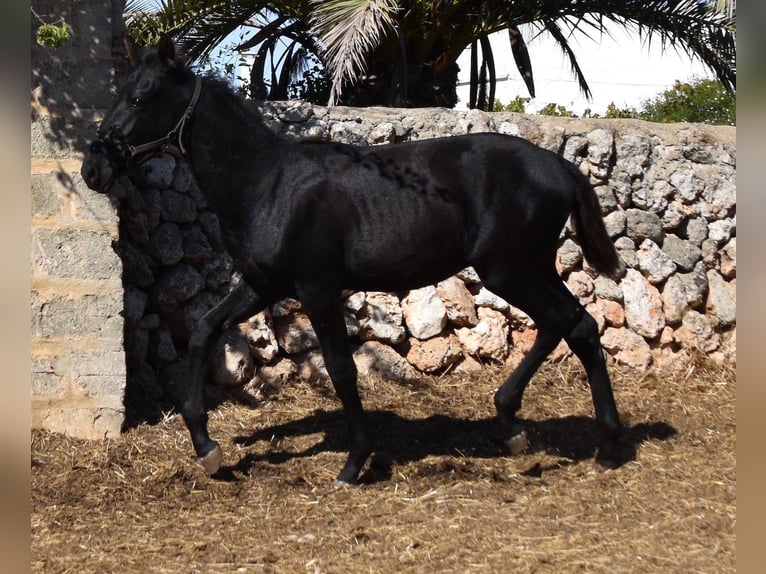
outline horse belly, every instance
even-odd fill
[[[454,226],[438,227],[424,222],[420,227],[394,228],[375,233],[358,235],[346,251],[346,277],[349,288],[363,290],[397,291],[420,287],[437,282],[457,272],[465,266],[462,245]]]

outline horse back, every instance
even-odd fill
[[[261,206],[256,233],[262,236],[261,245],[271,245],[274,251],[263,256],[282,263],[284,273],[312,276],[329,270],[342,276],[343,287],[356,289],[401,290],[438,281],[485,256],[493,256],[505,246],[518,244],[518,238],[525,235],[529,241],[555,241],[572,205],[565,183],[572,178],[560,167],[559,157],[518,138],[493,134],[478,134],[372,147],[361,147],[332,143],[296,143],[281,166],[282,173],[267,207]]]

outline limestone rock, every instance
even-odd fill
[[[611,131],[603,129],[597,129],[587,133],[588,147],[588,151],[587,160],[591,167],[590,173],[598,179],[606,179],[610,168],[613,151],[614,138]]]
[[[285,122],[294,123],[299,123],[308,121],[314,114],[313,107],[310,103],[297,100],[292,100],[287,103],[285,107],[278,115],[279,119]]]
[[[274,327],[276,339],[279,345],[287,354],[291,355],[303,352],[312,349],[318,348],[319,344],[315,333],[308,317],[304,312],[295,312],[291,314],[274,319]]]
[[[619,210],[615,210],[605,216],[604,221],[608,235],[613,239],[625,233],[627,222],[627,216],[624,211]]]
[[[176,161],[170,154],[161,154],[150,158],[141,164],[141,174],[147,187],[152,187],[160,189],[166,189],[170,187],[173,182]]]
[[[657,214],[639,209],[631,208],[626,211],[627,220],[626,227],[627,237],[631,239],[635,245],[640,245],[646,239],[650,239],[658,244],[662,244],[663,233],[663,229],[661,220]]]
[[[257,371],[251,382],[252,385],[258,385],[269,384],[279,386],[283,385],[298,377],[298,369],[295,363],[289,358],[281,357],[271,364],[262,365]]]
[[[702,217],[690,217],[686,222],[683,230],[687,239],[694,245],[701,247],[702,243],[708,238],[708,222]]]
[[[481,280],[479,276],[473,267],[468,267],[455,274],[460,279],[467,285],[473,285],[480,284]]]
[[[592,278],[584,271],[575,271],[570,274],[566,281],[566,285],[571,292],[577,297],[581,304],[585,305],[593,301],[594,297],[594,284]]]
[[[158,259],[161,264],[167,266],[173,265],[179,262],[183,259],[184,253],[182,238],[180,228],[174,223],[168,222],[164,222],[157,227],[150,236],[147,246],[149,253]]]
[[[623,294],[621,288],[613,279],[600,275],[599,275],[593,280],[594,286],[594,296],[618,302],[622,302],[623,298]]]
[[[377,341],[366,341],[353,354],[354,359],[359,375],[366,375],[377,374],[386,379],[401,382],[413,380],[418,377],[418,373],[408,361],[389,346]]]
[[[622,133],[615,138],[615,147],[617,159],[615,169],[622,171],[632,177],[637,177],[641,176],[648,165],[651,152],[651,141],[647,136],[640,134]]]
[[[455,332],[460,343],[469,355],[503,361],[508,354],[508,340],[509,330],[508,319],[501,313],[494,309],[486,307],[479,307],[478,312],[479,321],[474,327],[457,329]]]
[[[680,276],[674,275],[669,278],[663,287],[662,291],[663,309],[667,323],[674,325],[679,324],[687,309],[689,309],[689,304],[684,282]]]
[[[197,217],[197,210],[195,201],[190,196],[176,192],[171,189],[167,189],[162,192],[160,202],[160,211],[164,220],[179,223],[192,223],[196,221]]]
[[[618,328],[608,327],[601,338],[602,345],[607,352],[615,358],[617,362],[635,369],[644,370],[648,368],[652,363],[652,355],[650,347],[643,337],[628,329],[624,328]]]
[[[725,279],[730,280],[736,277],[736,237],[733,237],[720,252],[720,270],[722,275]]]
[[[452,334],[434,336],[426,340],[421,340],[411,336],[408,340],[408,348],[406,354],[406,360],[421,372],[430,373],[440,371],[458,362],[463,354],[457,337]]]
[[[392,294],[381,292],[367,292],[364,306],[359,314],[360,329],[359,333],[362,340],[376,340],[393,344],[397,344],[405,340],[405,329],[403,323],[403,315],[398,297]]]
[[[446,309],[447,317],[450,322],[461,327],[474,325],[479,321],[473,297],[463,281],[458,278],[453,276],[437,284],[436,288],[437,294],[442,301]]]
[[[622,236],[615,240],[614,244],[620,257],[628,268],[637,268],[639,264],[636,252],[635,242],[627,236]]]
[[[251,352],[261,363],[269,363],[277,357],[279,349],[271,318],[266,311],[262,311],[249,319],[243,326],[244,333]]]
[[[636,253],[639,264],[638,268],[647,278],[651,284],[655,285],[664,281],[672,274],[676,271],[676,265],[670,257],[663,251],[659,247],[656,243],[646,238],[641,244]]]
[[[707,271],[709,290],[705,308],[706,312],[716,318],[719,326],[730,326],[736,322],[736,280],[727,283],[720,274],[714,270]]]
[[[410,334],[419,339],[424,340],[434,336],[441,332],[447,324],[447,310],[433,285],[409,291],[402,301],[401,306],[405,324]]]
[[[720,346],[720,336],[714,331],[711,320],[704,315],[694,310],[690,310],[685,313],[680,327],[674,331],[674,340],[686,349],[696,349],[706,353],[714,351]]]
[[[225,386],[243,386],[251,380],[255,371],[255,366],[245,337],[238,329],[230,329],[223,333],[214,346],[210,362],[211,374],[213,379],[217,384]]]
[[[509,303],[499,296],[493,293],[484,287],[482,286],[478,292],[474,297],[475,304],[479,307],[488,307],[503,312],[507,312],[510,307]]]
[[[628,327],[643,337],[650,338],[656,337],[665,325],[665,319],[662,307],[662,301],[659,291],[644,278],[638,271],[629,269],[620,283],[624,294],[626,324],[627,322]]]
[[[721,220],[710,222],[708,230],[708,238],[719,244],[726,243],[731,238],[733,233],[736,229],[736,224],[732,218],[726,218]]]
[[[166,313],[175,309],[182,303],[189,300],[201,291],[204,286],[204,280],[198,271],[193,267],[184,263],[180,263],[172,267],[167,268],[155,282],[152,290],[153,295],[152,299],[160,312]]]
[[[691,242],[680,238],[673,234],[668,234],[665,238],[662,247],[663,253],[671,259],[680,272],[688,272],[692,270],[697,262],[701,259],[701,250]]]
[[[583,260],[583,255],[580,246],[570,239],[568,237],[557,251],[557,269],[560,274],[564,273],[568,273],[574,270]]]

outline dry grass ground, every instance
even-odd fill
[[[32,572],[290,573],[437,572],[735,572],[735,393],[735,372],[694,360],[685,373],[612,371],[616,397],[636,450],[635,458],[614,471],[594,466],[595,433],[589,393],[583,372],[572,362],[544,367],[529,387],[522,412],[530,435],[530,449],[518,457],[504,457],[492,437],[492,392],[506,373],[489,368],[477,375],[449,375],[409,387],[367,378],[360,385],[379,440],[378,452],[358,487],[337,489],[331,484],[344,459],[344,420],[329,385],[296,384],[259,393],[252,405],[229,399],[211,412],[211,433],[224,445],[227,466],[217,477],[206,477],[193,459],[187,433],[179,416],[169,416],[160,424],[135,428],[117,439],[94,444],[40,431],[32,432]]]

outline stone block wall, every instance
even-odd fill
[[[83,0],[75,1],[34,1],[32,7],[45,22],[56,22],[62,17],[75,31],[71,41],[56,49],[37,47],[33,35],[40,22],[32,18],[31,135],[31,377],[32,425],[87,438],[100,438],[118,435],[124,422],[125,358],[123,350],[123,304],[122,263],[111,245],[118,237],[117,211],[109,199],[87,189],[79,175],[83,148],[92,137],[101,112],[112,97],[113,58],[112,47],[119,30],[111,30],[113,6],[108,2]]]
[[[626,263],[626,274],[617,282],[595,275],[584,260],[577,241],[568,228],[562,233],[557,265],[567,284],[599,322],[604,347],[615,363],[639,369],[659,366],[684,367],[691,351],[703,352],[720,361],[736,361],[736,152],[734,128],[693,125],[661,125],[629,120],[576,120],[472,111],[327,108],[296,102],[264,104],[259,110],[271,128],[290,137],[313,137],[369,146],[484,130],[518,135],[564,155],[589,176],[598,193],[608,229]],[[120,239],[118,247],[124,265],[128,418],[151,419],[172,403],[184,377],[183,360],[192,326],[227,291],[233,267],[222,245],[215,215],[210,212],[183,159],[166,155],[150,160],[142,177],[120,180]],[[376,372],[399,380],[448,370],[477,369],[486,363],[515,365],[533,343],[535,326],[524,314],[485,289],[471,268],[436,285],[403,293],[345,293],[346,320],[360,373]],[[297,377],[312,379],[326,375],[313,331],[298,302],[285,300],[221,336],[211,353],[211,379],[222,385],[278,383]],[[554,361],[570,354],[564,343],[553,354]]]

